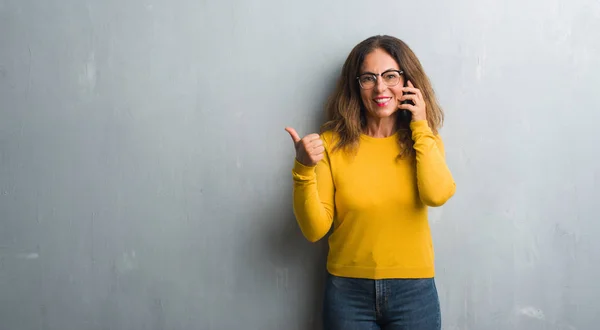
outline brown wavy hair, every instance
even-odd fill
[[[437,100],[430,81],[417,57],[405,42],[393,36],[378,35],[367,38],[354,47],[348,56],[343,66],[334,91],[330,96],[326,104],[326,121],[321,128],[321,132],[330,131],[338,134],[339,138],[333,149],[344,149],[348,151],[354,150],[358,145],[360,135],[366,127],[366,118],[365,109],[360,96],[360,87],[356,78],[366,56],[376,49],[380,49],[391,55],[404,73],[404,81],[410,80],[415,88],[420,89],[426,104],[426,115],[429,126],[436,135],[443,124],[444,114]],[[410,129],[410,121],[402,115],[402,111],[396,111],[396,125],[398,132],[398,141],[401,151],[398,157],[414,156],[412,133]]]

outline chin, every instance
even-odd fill
[[[392,116],[395,115],[398,109],[394,108],[395,109],[387,109],[383,108],[385,109],[376,109],[372,112],[376,118],[387,118]]]

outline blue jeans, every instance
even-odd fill
[[[414,279],[389,279],[375,280],[340,277],[328,274],[325,287],[325,294],[323,315],[324,330],[441,330],[441,316],[439,300],[434,278]]]

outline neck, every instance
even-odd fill
[[[394,134],[396,130],[396,123],[394,117],[388,117],[386,118],[368,118],[364,133],[369,136],[377,138],[383,138],[388,137]]]

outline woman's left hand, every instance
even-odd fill
[[[409,87],[402,87],[403,93],[404,93],[400,100],[399,108],[402,109],[411,111],[412,115],[412,121],[426,120],[426,104],[420,90],[414,87],[414,86],[410,80],[407,83]],[[402,104],[402,102],[407,100],[411,100],[413,104]]]

